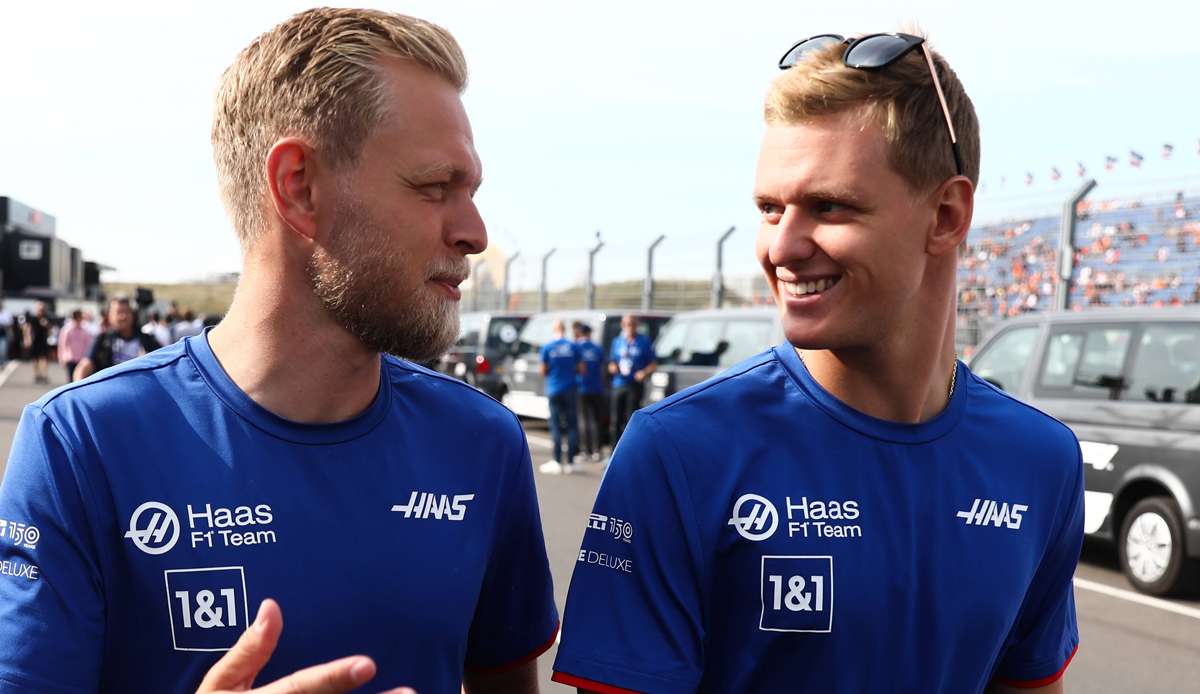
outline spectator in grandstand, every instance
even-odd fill
[[[786,53],[796,61],[770,88],[754,191],[761,222],[755,251],[779,305],[786,342],[705,384],[652,405],[632,418],[602,483],[572,576],[554,679],[586,692],[901,692],[1064,691],[1059,681],[1079,642],[1072,581],[1083,538],[1083,476],[1077,440],[1063,424],[998,392],[955,359],[953,296],[956,256],[970,226],[979,161],[978,126],[971,103],[951,67],[917,36],[869,35],[849,44],[827,34],[801,42]],[[1002,543],[984,535],[988,508],[1021,493],[1032,497]]]
[[[45,302],[38,301],[35,305],[33,313],[27,315],[24,327],[24,342],[27,358],[33,362],[34,384],[44,384],[49,382],[48,375],[48,365],[52,350],[49,341],[52,327]]]
[[[130,301],[127,297],[119,296],[109,300],[107,315],[110,328],[95,338],[89,355],[80,361],[74,372],[74,380],[81,380],[99,371],[145,355],[158,349],[162,346],[154,337],[135,329],[134,314]]]
[[[380,690],[430,693],[531,694],[537,691],[536,656],[554,645],[557,619],[526,439],[513,413],[466,384],[412,364],[441,354],[457,335],[459,288],[469,272],[468,256],[485,251],[488,235],[473,199],[483,173],[460,94],[466,83],[465,57],[450,33],[423,20],[374,10],[318,8],[298,13],[241,50],[218,84],[212,134],[217,180],[245,259],[235,297],[224,322],[205,333],[56,392],[24,410],[0,495],[0,518],[18,518],[41,531],[36,551],[0,541],[3,566],[40,565],[36,583],[0,576],[0,642],[21,646],[0,648],[0,689],[23,691],[213,693],[249,690],[255,681],[275,680],[259,690],[305,694]],[[126,340],[136,334],[124,303],[114,323]],[[165,585],[168,601],[150,599],[140,587]],[[282,638],[282,606],[289,616],[291,636]],[[317,547],[337,547],[336,558],[321,557]]]
[[[614,450],[633,412],[640,408],[644,394],[644,381],[656,369],[657,364],[653,347],[648,337],[637,333],[637,317],[627,314],[621,318],[622,334],[613,340],[610,350],[608,368],[612,378],[611,409],[612,445]]]
[[[579,448],[577,401],[578,396],[577,379],[583,372],[579,345],[565,338],[565,324],[559,319],[552,326],[553,339],[542,347],[540,353],[541,367],[549,409],[549,424],[553,447],[553,459],[540,466],[540,472],[552,474],[571,474],[574,469],[573,464]]]
[[[581,451],[594,461],[599,460],[601,443],[600,430],[604,391],[604,353],[601,346],[591,340],[592,327],[584,322],[576,322],[573,326],[574,338],[578,346],[583,369],[579,377],[579,388]]]
[[[89,355],[94,338],[83,322],[83,310],[75,309],[60,332],[58,340],[58,352],[59,362],[65,367],[66,379],[68,383],[75,381],[74,375],[79,363]]]

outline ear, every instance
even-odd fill
[[[280,140],[269,150],[266,161],[266,171],[269,200],[276,214],[283,222],[285,227],[309,242],[316,237],[318,227],[317,216],[320,189],[317,183],[318,168],[314,149],[300,138],[289,137]]]
[[[936,207],[934,224],[927,237],[926,252],[933,256],[941,256],[955,251],[965,240],[971,224],[973,213],[974,187],[970,180],[963,176],[955,176],[943,183],[932,195],[932,200]]]

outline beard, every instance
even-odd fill
[[[409,254],[390,243],[391,232],[372,218],[365,205],[349,194],[343,193],[338,203],[335,226],[326,245],[316,249],[306,265],[306,272],[315,295],[338,323],[369,349],[420,362],[433,360],[445,352],[455,341],[459,332],[457,303],[427,286],[429,278],[446,275],[465,277],[470,269],[466,258],[435,258],[428,268],[413,268]]]

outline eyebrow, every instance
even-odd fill
[[[418,181],[442,178],[449,178],[456,183],[469,180],[469,174],[464,170],[448,162],[437,162],[420,167],[408,174],[400,174],[401,178],[410,181]],[[481,175],[471,188],[472,193],[476,192],[482,184],[483,180]]]
[[[860,209],[869,209],[870,205],[866,201],[866,197],[854,189],[833,187],[829,188],[814,187],[805,190],[798,195],[789,195],[784,197],[790,202],[810,203],[820,201],[832,202]],[[777,196],[760,193],[754,193],[753,199],[757,206],[766,203],[779,204],[783,201]]]

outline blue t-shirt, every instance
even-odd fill
[[[589,340],[584,340],[576,343],[579,349],[580,357],[585,366],[585,372],[578,377],[578,382],[581,394],[602,394],[604,389],[603,373],[604,357],[602,347]]]
[[[911,426],[871,418],[839,402],[812,379],[792,348],[785,344],[742,363],[720,376],[641,410],[622,437],[590,515],[567,599],[562,640],[554,667],[556,681],[599,691],[683,692],[983,692],[993,679],[1026,683],[1058,677],[1079,644],[1071,579],[1083,540],[1082,463],[1078,444],[1068,427],[990,386],[959,364],[956,390],[946,410],[927,422]]]
[[[580,355],[578,346],[570,340],[563,338],[559,338],[543,346],[540,353],[542,363],[546,365],[548,369],[545,379],[545,395],[552,396],[568,391],[573,391],[576,387],[576,380]]]
[[[0,635],[0,692],[194,692],[205,673],[246,628],[263,598],[278,600],[286,622],[279,646],[257,680],[263,684],[305,667],[361,652],[376,659],[378,675],[362,692],[409,685],[423,692],[458,692],[464,668],[491,668],[521,660],[550,644],[557,622],[528,452],[519,423],[506,409],[462,383],[392,357],[382,358],[380,389],[363,414],[337,424],[305,425],[283,419],[258,406],[230,380],[214,357],[203,334],[54,391],[24,409],[0,495]]]
[[[613,377],[612,384],[614,388],[635,382],[634,373],[645,368],[655,361],[655,356],[651,342],[645,335],[637,334],[631,342],[622,333],[613,340],[610,351],[610,360],[617,365],[617,372]]]

